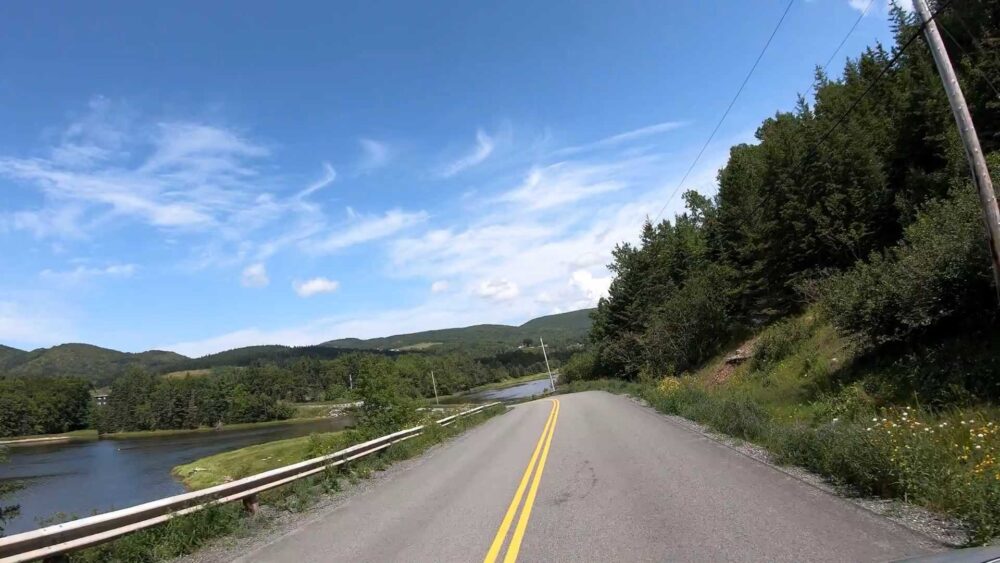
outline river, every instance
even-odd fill
[[[471,394],[464,397],[466,399],[485,402],[490,401],[501,401],[525,398],[541,394],[551,390],[550,380],[545,378],[503,388],[482,391]]]
[[[213,432],[203,432],[128,439],[67,442],[15,447],[9,450],[9,463],[0,464],[0,480],[15,479],[24,481],[27,486],[5,498],[3,504],[20,504],[21,514],[7,524],[3,534],[9,535],[38,528],[44,525],[43,519],[50,519],[60,514],[71,517],[81,517],[127,507],[184,492],[184,488],[171,474],[173,467],[210,455],[264,442],[342,429],[351,422],[347,417],[312,422]],[[454,401],[465,402],[505,401],[539,395],[552,388],[547,378],[506,387],[457,396]]]
[[[340,430],[351,423],[350,417],[341,417],[305,422],[244,429],[115,440],[96,440],[13,447],[9,451],[9,463],[0,464],[0,480],[13,479],[23,480],[27,486],[2,500],[4,504],[20,504],[20,515],[7,523],[4,534],[8,535],[35,529],[45,524],[40,521],[61,514],[78,517],[123,508],[184,492],[184,487],[170,474],[173,467],[210,455],[251,445],[321,432]]]

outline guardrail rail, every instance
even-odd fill
[[[6,537],[0,537],[0,563],[13,563],[40,559],[59,560],[64,554],[110,541],[124,535],[166,522],[172,518],[201,510],[209,506],[241,500],[250,513],[256,511],[258,494],[386,449],[390,446],[421,434],[427,425],[422,425],[400,431],[343,449],[333,453],[275,469],[220,485],[153,501],[120,510],[101,514]],[[462,417],[477,413],[501,403],[495,402],[440,419],[437,424],[447,426]]]

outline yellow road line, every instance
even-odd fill
[[[487,554],[483,563],[495,563],[517,511],[535,465],[554,419],[557,409],[557,401],[553,400],[552,408],[545,425],[524,473]]]
[[[559,413],[559,401],[555,399],[555,411],[551,426],[536,469],[533,481],[520,516],[505,557],[504,563],[515,563],[520,547],[531,513],[536,495],[544,469]]]

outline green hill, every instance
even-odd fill
[[[189,358],[173,352],[155,350],[139,353],[127,353],[86,344],[69,343],[48,348],[38,349],[8,357],[4,365],[4,372],[9,375],[28,376],[77,376],[101,383],[109,382],[132,366],[136,366],[152,371],[160,371]]]
[[[0,370],[4,370],[11,365],[15,365],[21,357],[28,352],[8,346],[0,345]]]
[[[581,342],[585,339],[591,324],[590,313],[593,309],[575,311],[536,318],[518,326],[487,324],[458,328],[441,329],[362,340],[351,338],[328,341],[321,345],[334,348],[347,348],[373,350],[384,350],[447,349],[463,348],[474,353],[494,353],[520,344],[527,339],[536,344],[539,337],[546,339],[548,344],[559,346]]]
[[[331,359],[353,350],[388,351],[440,351],[463,350],[479,357],[514,350],[527,339],[536,347],[539,336],[556,348],[584,341],[590,326],[590,309],[535,318],[519,326],[485,324],[467,327],[436,330],[364,340],[353,338],[335,340],[315,346],[292,347],[279,345],[265,345],[244,347],[192,359],[173,352],[154,350],[138,353],[127,353],[86,344],[70,343],[28,352],[0,345],[0,375],[25,376],[79,376],[103,386],[134,365],[153,373],[163,373],[226,366],[245,366],[257,361],[281,363],[303,357]]]
[[[171,371],[195,370],[223,366],[245,366],[255,362],[273,362],[280,363],[302,357],[306,357],[322,359],[332,359],[350,351],[346,349],[333,349],[322,346],[307,346],[295,347],[280,345],[258,345],[229,350],[192,359],[187,359],[173,366]]]

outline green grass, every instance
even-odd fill
[[[422,351],[427,350],[436,346],[439,346],[443,343],[437,342],[421,342],[397,348],[397,350],[402,351]]]
[[[911,397],[903,401],[896,387],[886,386],[884,372],[857,357],[853,347],[828,325],[809,313],[765,329],[756,343],[753,358],[735,369],[724,382],[717,382],[725,353],[693,375],[641,384],[614,380],[576,381],[559,389],[565,392],[599,389],[641,397],[659,411],[684,416],[721,432],[765,446],[778,462],[802,466],[864,494],[903,499],[960,519],[968,528],[971,543],[980,544],[1000,536],[1000,409],[990,404],[976,403],[930,408]]]
[[[26,445],[32,441],[36,441],[43,443],[51,440],[42,440],[53,438],[68,438],[72,440],[95,440],[99,437],[97,431],[92,429],[84,429],[69,432],[56,434],[32,435],[5,437],[0,440],[0,445],[15,445],[10,442],[14,442],[24,440]]]
[[[203,369],[183,370],[170,372],[162,375],[163,378],[168,379],[181,379],[203,377],[210,375],[213,371],[211,369],[205,368]]]
[[[348,446],[355,434],[350,430],[330,433],[318,434],[264,443],[206,457],[174,468],[173,473],[188,489],[195,490],[216,485],[308,459],[312,456],[316,449],[316,442],[321,441],[336,450]]]
[[[246,518],[239,503],[230,503],[172,519],[163,525],[134,533],[104,545],[70,554],[70,561],[94,562],[115,561],[130,563],[147,563],[172,559],[195,551],[213,539],[266,528],[271,517],[260,515],[253,518]],[[393,445],[380,453],[270,491],[261,496],[261,503],[275,508],[279,512],[299,512],[307,509],[324,495],[342,490],[346,484],[355,483],[389,467],[392,463],[418,455],[429,448],[489,419],[506,411],[505,407],[497,406],[459,420],[447,427],[432,425],[421,436]],[[337,442],[350,437],[351,431],[305,438],[309,446],[303,450],[301,443],[292,443],[303,439],[283,440],[270,451],[312,457],[343,447]],[[234,461],[241,457],[250,464],[262,451],[257,445],[230,453],[234,457],[223,462],[237,468]]]

